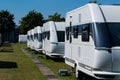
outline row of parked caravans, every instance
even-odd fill
[[[69,65],[74,68],[75,68],[75,73],[77,78],[82,78],[83,74],[84,73],[98,79],[113,78],[117,76],[120,76],[120,6],[118,5],[101,5],[95,4],[91,3],[93,4],[88,4],[86,5],[71,11],[67,13],[65,23],[63,22],[55,22],[51,21],[44,24],[43,27],[36,27],[36,28],[29,31],[28,32],[28,46],[32,49],[38,49],[36,50],[43,49],[44,53],[50,56],[56,57],[65,55],[64,56],[65,60],[65,63]]]
[[[29,48],[37,51],[41,51],[42,50],[44,54],[45,54],[50,57],[58,58],[58,57],[62,58],[64,55],[64,40],[65,26],[65,22],[56,22],[51,21],[44,23],[43,27],[38,26],[33,29],[29,30],[27,33],[28,36],[27,45]]]

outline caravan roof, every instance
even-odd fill
[[[45,31],[49,31],[50,30],[50,26],[56,26],[56,27],[58,31],[62,31],[65,30],[65,22],[56,22],[50,21],[43,24],[43,26]]]
[[[120,22],[120,15],[119,17],[120,11],[120,6],[115,5],[117,6],[111,5],[98,5],[94,3],[89,3],[91,4],[86,4],[86,5],[79,8],[73,10],[67,13],[66,18],[66,24],[67,22],[66,26],[69,26],[70,20],[72,23],[72,25],[76,25],[88,23],[99,22]]]

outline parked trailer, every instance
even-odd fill
[[[34,28],[34,49],[37,51],[41,51],[42,49],[42,27],[38,26]]]
[[[27,47],[30,48],[30,31],[31,30],[27,31]]]
[[[31,29],[30,32],[30,49],[33,50],[34,50],[34,29]]]
[[[27,42],[27,35],[19,35],[19,43]]]
[[[50,21],[43,24],[43,53],[47,55],[45,56],[48,56],[54,58],[62,58],[64,55],[64,40],[65,34],[64,36],[65,30],[65,22],[56,22]]]
[[[113,78],[117,76],[120,76],[120,6],[118,5],[100,5],[92,3],[91,3],[71,11],[67,13],[66,18],[66,24],[65,43],[65,63],[69,65],[75,69],[76,77],[82,78],[82,73],[84,73],[98,79]]]

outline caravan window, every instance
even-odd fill
[[[57,31],[58,41],[59,42],[64,42],[65,40],[65,31]]]
[[[41,34],[38,35],[40,36],[38,37],[43,36],[43,39],[45,39],[49,40],[50,38],[50,31],[46,31],[48,32],[44,32],[43,35]]]
[[[80,26],[82,25],[78,26],[78,34],[81,35],[82,31],[82,26]]]
[[[42,38],[45,39],[45,33],[46,32],[42,33]]]
[[[27,39],[30,40],[29,35],[27,35]]]
[[[51,39],[50,38],[50,32],[51,31],[47,32],[47,40]]]
[[[38,35],[39,37],[38,36],[38,41],[42,41],[42,33],[39,33]]]
[[[34,35],[32,35],[32,42],[34,39]]]
[[[98,47],[110,47],[111,43],[110,45],[111,41],[110,42],[111,38],[110,40],[109,28],[106,23],[95,23],[94,28],[94,33],[95,39],[94,37],[95,42],[95,46]]]
[[[66,40],[69,40],[69,27],[66,27]]]
[[[44,32],[44,39],[46,39],[46,32]]]
[[[120,23],[108,23],[109,30],[111,37],[111,39],[110,39],[112,43],[111,45],[114,46],[120,46]]]
[[[84,24],[86,25],[82,25],[82,41],[85,42],[89,42],[89,38],[90,28],[90,24]]]
[[[46,39],[47,38],[48,40],[48,31],[43,33],[43,38]]]
[[[111,47],[120,46],[120,23],[116,23],[112,22],[114,23],[95,23],[97,24],[93,27],[95,27],[94,29],[95,35],[94,33],[95,36],[95,40],[94,38],[95,42],[95,46],[98,47],[109,47],[107,48]]]
[[[73,36],[74,38],[78,38],[78,26],[75,26],[73,29]]]
[[[38,34],[36,32],[34,35],[34,39],[38,39]]]
[[[33,41],[34,40],[34,36],[32,35],[30,35],[31,40]]]
[[[32,35],[30,35],[30,40],[32,40]]]

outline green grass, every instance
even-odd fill
[[[76,79],[73,72],[72,71],[71,67],[65,64],[65,62],[61,62],[63,61],[59,62],[49,59],[50,60],[47,60],[43,58],[41,59],[39,59],[41,63],[45,65],[51,69],[51,71],[52,71],[57,75],[59,79],[60,80],[76,80]],[[67,69],[70,73],[71,71],[70,76],[58,76],[58,74],[59,69]]]
[[[71,67],[66,64],[64,63],[66,62],[61,61],[57,61],[50,59],[46,60],[45,57],[45,55],[42,55],[42,58],[39,58],[39,61],[43,64],[49,68],[50,68],[51,71],[54,72],[55,76],[56,74],[56,77],[57,75],[59,79],[60,80],[76,80],[74,73],[72,71]],[[70,72],[71,72],[70,76],[59,76],[58,75],[59,68],[60,69],[66,69]],[[26,51],[37,58],[39,55],[37,54],[33,54],[31,53],[35,53],[30,50],[26,49]],[[25,47],[24,46],[24,48],[25,48]]]
[[[5,43],[5,47],[3,44],[2,51],[4,52],[0,52],[0,80],[47,80],[35,65],[21,50],[21,48],[25,46],[23,43],[21,47],[21,45],[17,43],[18,44],[13,44],[9,45],[11,44],[6,45]]]

